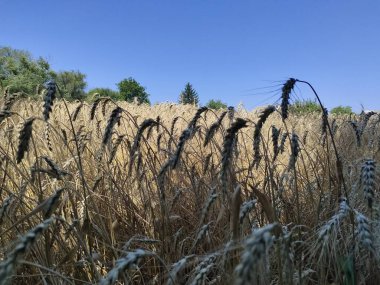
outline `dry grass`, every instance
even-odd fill
[[[49,85],[44,97],[45,103],[14,99],[14,95],[8,95],[2,101],[0,116],[0,284],[306,284],[379,284],[380,220],[378,166],[380,151],[380,114],[350,117],[327,117],[321,113],[298,117],[289,112],[288,105],[294,85],[303,82],[289,81],[284,84],[281,108],[268,107],[260,114],[232,110],[215,112],[204,108],[163,104],[150,107],[117,102],[99,97],[91,106],[85,103],[68,103],[58,99],[54,85]]]

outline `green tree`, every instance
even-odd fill
[[[310,100],[297,100],[289,107],[289,111],[298,114],[307,114],[317,112],[321,112],[321,108],[319,104],[317,102]]]
[[[145,87],[141,86],[136,80],[131,77],[128,78],[123,80],[117,84],[121,98],[128,102],[134,102],[135,97],[139,104],[143,103],[147,103],[150,104],[149,98],[149,94],[145,91]]]
[[[227,107],[227,105],[220,100],[215,100],[211,99],[206,105],[208,108],[217,110],[220,109],[226,109]]]
[[[21,92],[31,96],[36,95],[36,91],[48,80],[53,78],[55,74],[50,68],[49,64],[44,58],[33,59],[30,53],[26,51],[14,49],[7,47],[0,47],[0,84],[1,88],[8,87],[14,92]]]
[[[100,95],[98,96],[105,97],[109,97],[113,99],[114,100],[123,100],[123,99],[118,91],[115,91],[109,88],[94,88],[89,91],[88,92],[88,99],[91,100],[96,93]]]
[[[339,115],[348,114],[348,115],[353,114],[352,108],[349,106],[338,106],[331,109],[330,113],[333,114]]]
[[[179,103],[182,104],[187,104],[198,105],[199,100],[197,92],[195,90],[190,83],[188,83],[185,85],[185,89],[181,92],[179,99]]]
[[[54,76],[58,86],[63,93],[65,98],[72,100],[79,99],[81,100],[85,98],[86,93],[84,91],[87,85],[86,80],[85,82],[86,75],[78,71],[63,71],[58,73]]]

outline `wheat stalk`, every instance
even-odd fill
[[[361,170],[361,182],[364,193],[364,196],[367,201],[367,206],[371,209],[373,204],[374,198],[374,192],[376,185],[375,177],[376,163],[373,159],[368,159],[363,162],[363,164]]]
[[[26,151],[27,153],[29,146],[29,142],[31,138],[32,134],[32,126],[35,119],[33,116],[25,121],[20,131],[19,136],[19,142],[16,157],[16,163],[20,163],[24,157]]]
[[[273,233],[274,230],[279,227],[279,224],[273,223],[255,231],[246,241],[244,245],[244,249],[242,254],[240,263],[236,266],[235,271],[235,276],[236,276],[234,284],[238,285],[259,284],[259,275],[263,275],[267,272],[261,272],[259,266],[260,262],[261,262],[268,256],[269,252],[274,240]]]
[[[0,263],[0,285],[6,285],[10,283],[11,277],[14,273],[18,265],[20,260],[29,250],[31,246],[35,243],[37,239],[49,226],[54,220],[54,218],[49,218],[42,223],[37,226],[21,238],[19,242],[14,249],[4,261]]]
[[[294,88],[296,81],[294,78],[289,78],[285,83],[282,88],[282,96],[281,109],[282,119],[285,120],[288,118],[288,110],[290,95],[292,91]]]
[[[44,108],[43,112],[43,116],[45,121],[48,121],[56,95],[56,86],[55,82],[51,80],[47,82],[45,87],[46,87],[44,98],[44,103],[43,108]]]

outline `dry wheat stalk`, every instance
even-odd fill
[[[203,107],[199,108],[190,122],[189,121],[188,128],[194,130],[196,126],[197,122],[199,119],[202,113],[206,112],[209,109],[206,107]]]
[[[223,119],[227,113],[226,111],[221,114],[221,115],[215,123],[213,123],[207,131],[205,137],[204,143],[204,147],[207,146],[207,145],[213,137],[215,133],[216,133],[218,129],[221,125]]]
[[[373,159],[368,159],[363,162],[363,164],[361,170],[361,174],[360,179],[364,193],[364,196],[367,201],[368,208],[372,208],[373,203],[374,199],[374,192],[376,185],[375,177],[376,163]]]
[[[191,282],[190,284],[193,285],[201,285],[206,283],[207,281],[207,275],[216,265],[216,261],[219,254],[218,252],[215,252],[207,256],[198,264],[194,270],[194,272],[190,278]]]
[[[108,272],[107,276],[101,280],[100,279],[99,285],[110,285],[114,284],[118,281],[119,277],[120,274],[125,272],[126,270],[134,268],[137,268],[138,266],[139,261],[144,257],[152,256],[152,253],[142,249],[137,249],[136,251],[132,252],[128,252],[126,256],[121,258],[116,261],[116,265],[112,270]]]
[[[332,217],[319,229],[318,236],[318,246],[323,248],[321,254],[325,253],[326,250],[332,234],[334,234],[333,231],[335,231],[339,226],[342,220],[347,217],[351,210],[351,209],[347,203],[347,199],[343,197],[344,198],[340,198],[339,209],[337,213]]]
[[[11,278],[15,271],[21,258],[27,253],[32,245],[36,242],[37,238],[41,235],[43,231],[45,231],[54,220],[54,218],[49,218],[42,223],[37,226],[21,238],[19,242],[14,249],[4,261],[0,263],[0,285],[5,285],[10,284]]]
[[[84,104],[82,103],[84,102],[80,102],[80,103],[76,108],[73,113],[71,117],[72,117],[72,121],[76,121],[77,118]]]
[[[367,217],[366,217],[361,213],[355,210],[356,234],[356,236],[359,242],[359,244],[372,253],[376,252],[375,251],[373,237],[371,230],[370,222],[369,221]]]
[[[216,194],[216,188],[213,188],[203,208],[202,207],[202,212],[200,220],[200,225],[203,225],[207,216],[208,212],[209,212],[210,208],[217,198],[218,196],[218,194]]]
[[[227,192],[227,188],[226,190],[227,184],[227,171],[231,164],[232,155],[234,142],[237,132],[242,128],[246,127],[247,125],[247,121],[243,119],[239,118],[236,119],[236,120],[227,131],[227,133],[224,139],[223,143],[223,147],[221,165],[220,177],[223,187],[223,191],[225,195]]]
[[[170,164],[172,169],[175,169],[177,165],[180,158],[182,152],[184,148],[186,141],[189,140],[193,131],[192,129],[186,128],[182,133],[179,139],[179,140],[176,151],[175,152],[171,158],[170,160]]]
[[[137,152],[139,151],[140,144],[141,140],[144,130],[148,128],[149,127],[155,126],[157,123],[155,120],[151,119],[145,119],[141,124],[138,129],[136,136],[135,136],[133,144],[130,151],[130,158],[129,171],[131,171],[131,168],[133,164],[136,153]]]
[[[42,156],[41,158],[47,163],[50,168],[51,174],[53,177],[59,180],[60,180],[65,176],[69,174],[69,173],[59,168],[58,166],[53,160],[46,156]]]
[[[31,138],[32,134],[32,126],[35,119],[33,116],[25,121],[19,134],[19,141],[16,158],[17,163],[20,163],[21,161],[24,157],[25,152],[27,152],[29,147],[29,142]]]
[[[5,101],[0,111],[0,123],[11,114],[11,108],[15,100],[18,95],[18,93],[14,93],[11,95],[5,96],[6,93],[7,95],[6,90],[4,95],[5,97]]]
[[[273,233],[274,230],[279,227],[279,224],[273,223],[255,231],[246,241],[244,245],[244,249],[242,254],[240,263],[236,266],[235,271],[235,284],[238,285],[259,284],[260,276],[268,273],[266,272],[261,272],[259,265],[268,255],[274,240]]]
[[[12,194],[6,198],[3,202],[0,209],[0,224],[2,223],[3,219],[8,212],[9,208],[9,207],[14,200],[15,198],[13,194]]]
[[[230,106],[227,108],[228,112],[228,118],[230,122],[231,125],[234,119],[235,113],[235,108],[232,106]]]
[[[323,108],[322,113],[322,119],[321,130],[322,134],[327,134],[328,118],[328,112],[327,108]]]
[[[198,245],[204,238],[208,233],[211,222],[208,222],[210,223],[204,225],[200,228],[194,241],[190,250],[190,252],[193,252],[195,250]]]
[[[353,129],[354,130],[357,143],[357,146],[360,147],[361,145],[361,136],[359,127],[357,123],[358,122],[350,121],[349,122]]]
[[[118,135],[118,136],[113,145],[109,158],[108,162],[111,163],[113,160],[116,154],[117,150],[119,146],[122,142],[125,136],[126,135]]]
[[[260,151],[261,131],[263,126],[265,122],[272,113],[276,110],[274,106],[270,105],[269,106],[265,108],[259,116],[259,119],[255,126],[253,139],[254,139],[253,147],[254,153],[254,160],[257,164],[260,162],[261,158]]]
[[[288,110],[290,95],[295,85],[296,81],[294,78],[289,78],[285,83],[282,88],[282,96],[281,109],[282,119],[285,120],[288,118]]]
[[[118,121],[119,121],[121,116],[122,108],[118,107],[116,107],[112,112],[107,123],[106,129],[105,129],[102,141],[103,146],[107,145],[111,137],[113,128]]]
[[[277,129],[273,124],[271,128],[272,129],[272,133],[271,135],[273,147],[273,161],[275,161],[278,155],[279,151],[279,139],[280,131],[281,130]]]
[[[286,132],[282,135],[278,151],[282,154],[283,153],[285,149],[285,145],[287,137],[288,137],[288,133]]]
[[[93,103],[91,107],[90,114],[90,120],[93,120],[95,116],[96,109],[99,104],[104,98],[100,97],[101,98],[97,98]]]
[[[300,149],[299,143],[299,139],[297,134],[293,132],[292,134],[291,141],[291,155],[290,157],[288,169],[294,169],[298,156]]]
[[[239,220],[240,224],[242,224],[244,220],[244,219],[251,210],[254,209],[255,205],[256,205],[257,201],[258,200],[255,199],[251,200],[243,202],[240,208],[239,216]]]
[[[188,260],[194,257],[195,255],[191,254],[193,255],[189,255],[182,258],[177,262],[172,265],[169,274],[168,279],[166,285],[173,285],[178,284],[179,281],[177,277],[179,272],[185,267],[188,262]]]
[[[45,88],[46,88],[44,98],[44,103],[43,108],[44,108],[43,112],[43,116],[45,121],[48,121],[50,115],[55,98],[56,90],[56,83],[52,80],[51,80],[47,82]]]

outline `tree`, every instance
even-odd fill
[[[190,83],[188,83],[185,85],[185,89],[181,92],[179,100],[180,105],[181,104],[187,104],[198,105],[199,100],[197,92],[195,90]]]
[[[149,94],[145,91],[145,87],[141,86],[136,80],[131,77],[127,78],[129,79],[125,79],[118,83],[117,86],[118,86],[120,95],[125,101],[130,102],[134,102],[135,98],[136,98],[139,104],[146,103],[150,104],[149,98]]]
[[[12,92],[22,92],[30,96],[36,95],[36,90],[48,80],[54,78],[54,72],[50,68],[49,64],[44,58],[33,59],[30,53],[26,51],[14,49],[7,47],[0,47],[0,85],[3,89],[8,86]]]
[[[85,82],[86,75],[78,71],[63,71],[58,73],[54,76],[58,86],[63,93],[66,98],[70,100],[80,99],[81,100],[85,98],[85,89],[87,85],[86,80]]]
[[[97,93],[98,94],[102,97],[109,97],[114,100],[122,100],[120,93],[109,88],[93,88],[95,89],[91,89],[88,93],[88,97],[90,100],[93,96],[93,95]]]
[[[227,107],[227,105],[220,100],[215,100],[211,99],[206,105],[208,108],[216,110],[221,109],[226,109]]]
[[[352,108],[349,106],[338,106],[331,109],[330,113],[333,114],[339,115],[348,114],[348,115],[353,114]]]

